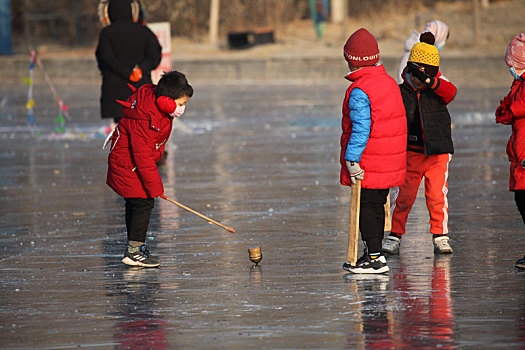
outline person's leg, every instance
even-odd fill
[[[449,232],[448,225],[448,179],[449,163],[451,158],[451,154],[444,154],[440,155],[427,156],[426,166],[426,170],[424,174],[425,178],[425,193],[427,209],[428,209],[430,217],[430,232],[434,235],[444,235]]]
[[[391,204],[393,208],[391,234],[400,238],[406,232],[405,228],[408,217],[417,195],[422,178],[422,163],[424,162],[425,156],[422,154],[414,152],[407,152],[407,167],[406,176],[404,184],[399,187],[399,191],[397,196]]]
[[[128,238],[128,246],[125,252],[122,262],[128,265],[146,267],[158,267],[160,263],[159,259],[152,257],[149,252],[145,244],[148,226],[149,224],[151,212],[154,207],[154,198],[126,198],[126,223]]]
[[[352,266],[348,263],[344,263],[343,268],[354,273],[375,274],[389,272],[385,257],[381,255],[381,243],[384,232],[384,225],[385,217],[384,206],[389,189],[361,189],[360,213],[359,220],[359,227],[361,232],[361,236],[364,242],[366,247],[364,255],[357,261],[355,266]]]
[[[517,190],[519,191],[515,191],[515,201],[524,223],[525,223],[525,190]],[[515,265],[516,267],[521,269],[525,269],[525,254],[524,257],[518,260]]]
[[[447,234],[449,233],[448,222],[448,185],[449,163],[451,159],[451,154],[443,154],[439,155],[434,155],[427,157],[425,166],[426,170],[424,174],[425,178],[425,195],[427,208],[430,216],[430,231],[433,235],[434,248],[437,253],[452,253],[452,249],[449,244]]]
[[[379,255],[381,250],[381,243],[384,233],[384,224],[385,218],[384,205],[386,202],[386,197],[388,194],[388,189],[361,189],[360,215],[359,224],[363,242],[364,240],[369,254],[375,254]]]
[[[126,225],[129,242],[138,242],[142,244],[145,242],[151,214],[154,207],[154,198],[125,198],[126,204],[125,203],[126,212]]]
[[[408,217],[417,195],[422,178],[422,172],[421,165],[425,158],[424,154],[413,152],[407,152],[407,169],[404,184],[399,187],[395,192],[394,197],[391,203],[392,217],[391,222],[392,224],[390,234],[382,245],[382,251],[389,254],[399,254],[400,245],[402,236],[406,231],[405,227]]]
[[[518,190],[514,192],[515,198],[515,202],[520,213],[523,221],[525,225],[525,190]]]

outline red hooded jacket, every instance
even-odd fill
[[[510,174],[509,191],[521,190],[525,190],[525,81],[521,80],[514,80],[509,94],[501,101],[499,106],[496,111],[496,122],[512,126],[512,133],[508,142],[506,150],[510,163]]]
[[[132,106],[123,108],[124,117],[120,120],[114,132],[108,161],[107,184],[117,193],[125,198],[151,198],[159,196],[164,193],[162,181],[156,163],[164,152],[165,144],[171,133],[173,119],[166,113],[159,111],[156,103],[155,92],[156,86],[149,84],[141,87],[127,100]]]

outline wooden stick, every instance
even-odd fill
[[[356,184],[351,186],[350,213],[349,239],[348,248],[348,255],[347,259],[351,265],[355,266],[357,259],[358,250],[359,228],[360,205],[361,189],[361,180],[356,180]]]
[[[385,214],[385,220],[384,231],[391,231],[391,214],[390,197],[390,193],[388,193],[387,198],[387,200],[384,206]]]
[[[195,211],[190,208],[163,195],[160,195],[161,198],[170,202],[192,213],[208,221],[209,222],[221,227],[228,231],[232,233],[235,233],[234,229],[223,225],[216,221],[206,216]]]

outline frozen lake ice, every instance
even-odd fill
[[[510,128],[493,123],[492,114],[506,89],[482,89],[462,91],[450,106],[455,126],[453,133],[456,151],[450,166],[449,190],[451,242],[455,252],[450,256],[434,256],[424,200],[420,194],[410,216],[400,256],[387,258],[392,273],[386,276],[353,276],[340,268],[346,257],[350,189],[339,186],[339,121],[345,83],[300,85],[283,82],[276,84],[195,84],[195,93],[168,146],[168,163],[160,169],[166,190],[166,195],[236,230],[234,235],[158,198],[150,226],[148,244],[162,260],[161,269],[131,269],[121,263],[125,240],[123,201],[105,185],[107,151],[100,150],[104,139],[96,133],[104,128],[98,112],[98,85],[70,85],[62,98],[69,103],[77,134],[53,134],[57,108],[44,86],[36,90],[35,118],[41,135],[35,140],[25,122],[24,90],[1,88],[0,93],[5,100],[0,110],[0,179],[2,215],[0,220],[2,305],[0,326],[3,348],[18,349],[114,348],[133,349],[215,348],[220,349],[259,348],[281,349],[404,348],[523,348],[525,341],[525,273],[516,271],[513,264],[525,251],[524,228],[508,187],[508,162],[504,152]],[[263,260],[257,268],[249,261],[247,248],[262,246]]]

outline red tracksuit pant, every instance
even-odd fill
[[[448,177],[449,163],[451,159],[451,154],[445,154],[425,156],[424,154],[415,152],[407,151],[407,169],[405,182],[399,189],[397,197],[393,202],[393,206],[392,225],[391,232],[400,235],[405,233],[405,227],[409,213],[417,196],[418,190],[423,177],[426,179],[424,180],[426,204],[430,215],[430,231],[432,234],[441,235],[448,233]]]

